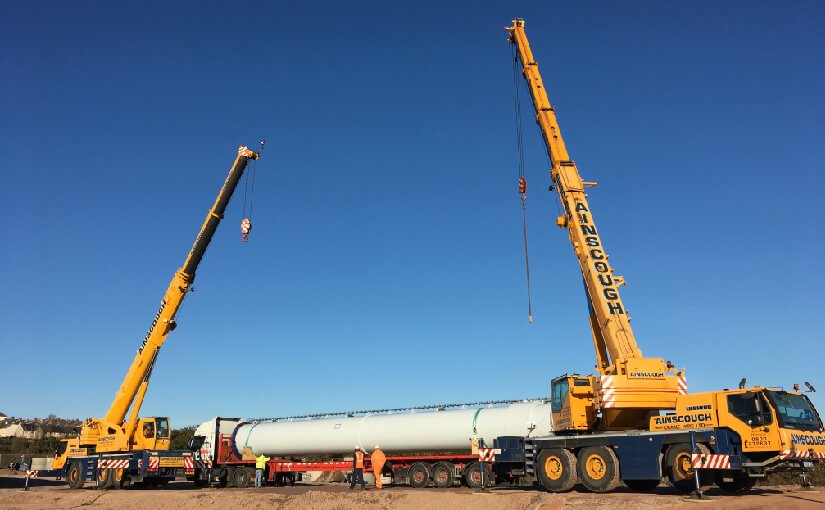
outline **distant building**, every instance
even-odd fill
[[[22,424],[18,423],[11,423],[0,429],[0,437],[23,437],[24,430]]]
[[[0,437],[17,437],[29,439],[38,439],[43,437],[43,431],[40,426],[30,422],[16,422],[8,425],[6,427],[0,428]]]
[[[44,437],[65,438],[70,436],[74,436],[78,431],[78,427],[76,427],[65,425],[41,425],[39,428],[41,429],[43,438]]]

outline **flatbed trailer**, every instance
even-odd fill
[[[492,477],[492,462],[480,462],[479,455],[468,453],[455,453],[410,455],[387,455],[382,472],[383,476],[392,476],[392,484],[401,484],[416,488],[432,486],[442,488],[463,484],[472,487],[481,487],[482,476],[486,477],[485,486]],[[215,485],[223,487],[247,487],[255,483],[255,458],[246,458],[233,447],[233,438],[231,434],[220,434],[214,458],[194,452],[194,470],[186,477],[200,486]],[[312,472],[351,472],[353,468],[353,459],[309,460],[301,458],[271,458],[266,463],[264,478],[266,482],[275,485],[290,483],[300,480],[303,473]],[[372,472],[371,456],[365,455],[365,472]]]

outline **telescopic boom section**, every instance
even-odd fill
[[[550,103],[537,64],[534,59],[524,29],[524,21],[517,18],[509,28],[510,42],[516,46],[523,73],[529,87],[539,124],[551,162],[551,178],[565,211],[557,220],[559,227],[566,228],[582,273],[590,311],[590,324],[600,376],[580,386],[587,378],[565,376],[554,381],[559,393],[563,393],[561,384],[568,384],[569,391],[564,410],[553,418],[559,420],[557,429],[581,431],[598,427],[616,429],[644,426],[650,416],[663,409],[674,409],[678,395],[687,391],[683,371],[677,372],[672,365],[659,358],[643,358],[632,331],[629,318],[618,289],[625,283],[623,278],[614,275],[593,218],[584,187],[596,184],[583,181],[565,146],[553,107]],[[602,410],[602,420],[597,420],[597,410]],[[569,423],[561,423],[565,416]]]
[[[175,274],[161,302],[160,307],[145,336],[115,398],[104,419],[109,423],[122,424],[129,408],[133,403],[142,383],[153,366],[156,355],[171,331],[176,328],[175,317],[186,295],[194,281],[196,271],[215,232],[222,218],[226,208],[249,162],[258,158],[259,154],[241,145],[238,151],[238,155],[214,204],[210,210],[183,265]],[[134,409],[132,415],[137,416],[138,409]]]
[[[601,372],[620,359],[643,357],[633,334],[624,304],[621,299],[618,289],[625,281],[614,274],[593,219],[582,179],[575,164],[570,158],[564,143],[554,110],[550,103],[525,33],[523,20],[515,20],[513,26],[509,28],[512,43],[516,45],[524,76],[528,84],[537,114],[537,118],[552,164],[551,176],[566,213],[558,219],[559,226],[568,228],[571,242],[580,265],[591,309],[591,323]]]

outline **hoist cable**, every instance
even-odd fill
[[[251,178],[252,180],[250,192],[249,207],[249,215],[248,217],[251,222],[252,216],[252,209],[254,197],[254,190],[256,171],[256,166],[257,160],[253,160],[252,165],[251,172],[252,176]]]
[[[525,256],[527,290],[528,304],[528,315],[529,323],[532,323],[531,290],[531,282],[530,273],[529,256],[527,232],[526,219],[526,208],[525,201],[522,202],[523,208],[523,233]]]
[[[531,299],[531,285],[528,242],[526,219],[526,200],[527,182],[524,176],[525,171],[524,150],[522,122],[520,103],[521,103],[519,91],[520,82],[518,76],[518,64],[519,60],[517,52],[514,44],[512,53],[513,59],[514,110],[516,125],[517,149],[518,153],[519,191],[521,196],[523,223],[523,239],[524,245],[528,309],[528,317],[529,323],[533,323]]]
[[[518,165],[519,177],[523,177],[525,165],[524,160],[523,134],[522,125],[522,119],[520,105],[520,101],[518,71],[518,58],[514,44],[513,49],[513,59],[514,99],[514,113],[516,121],[517,150],[518,152]]]
[[[247,196],[249,184],[249,173],[247,172],[244,176],[244,180],[245,182],[244,187],[243,210],[242,219],[243,219],[247,218],[246,214],[247,202]]]

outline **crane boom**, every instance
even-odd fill
[[[591,323],[597,352],[599,370],[604,371],[610,364],[610,360],[643,357],[630,326],[630,321],[618,289],[625,282],[621,277],[615,276],[594,221],[584,188],[589,183],[583,182],[575,164],[568,154],[554,110],[551,104],[525,34],[523,20],[516,20],[510,30],[512,42],[516,45],[524,76],[527,81],[537,115],[537,120],[552,164],[551,177],[566,213],[558,219],[559,226],[567,228],[575,253],[580,265],[591,309]]]
[[[222,218],[226,208],[249,161],[257,159],[259,154],[241,145],[233,165],[213,205],[208,214],[182,267],[176,272],[160,304],[159,308],[115,397],[104,419],[110,423],[122,424],[127,412],[134,401],[143,380],[150,371],[159,350],[169,334],[176,326],[175,317],[195,279],[195,273],[214,234]],[[132,415],[137,415],[137,408]]]
[[[614,274],[597,229],[584,187],[597,185],[582,180],[576,165],[568,154],[554,110],[550,102],[525,32],[523,19],[516,19],[508,29],[511,43],[516,47],[523,74],[531,94],[536,116],[551,163],[552,188],[557,191],[565,213],[557,218],[557,226],[566,228],[582,273],[590,314],[591,333],[596,354],[599,377],[563,376],[553,380],[554,414],[554,430],[591,430],[595,427],[619,429],[640,426],[661,409],[674,409],[677,395],[686,391],[683,371],[678,372],[661,358],[644,358],[632,330],[626,308],[618,290],[626,281]]]

